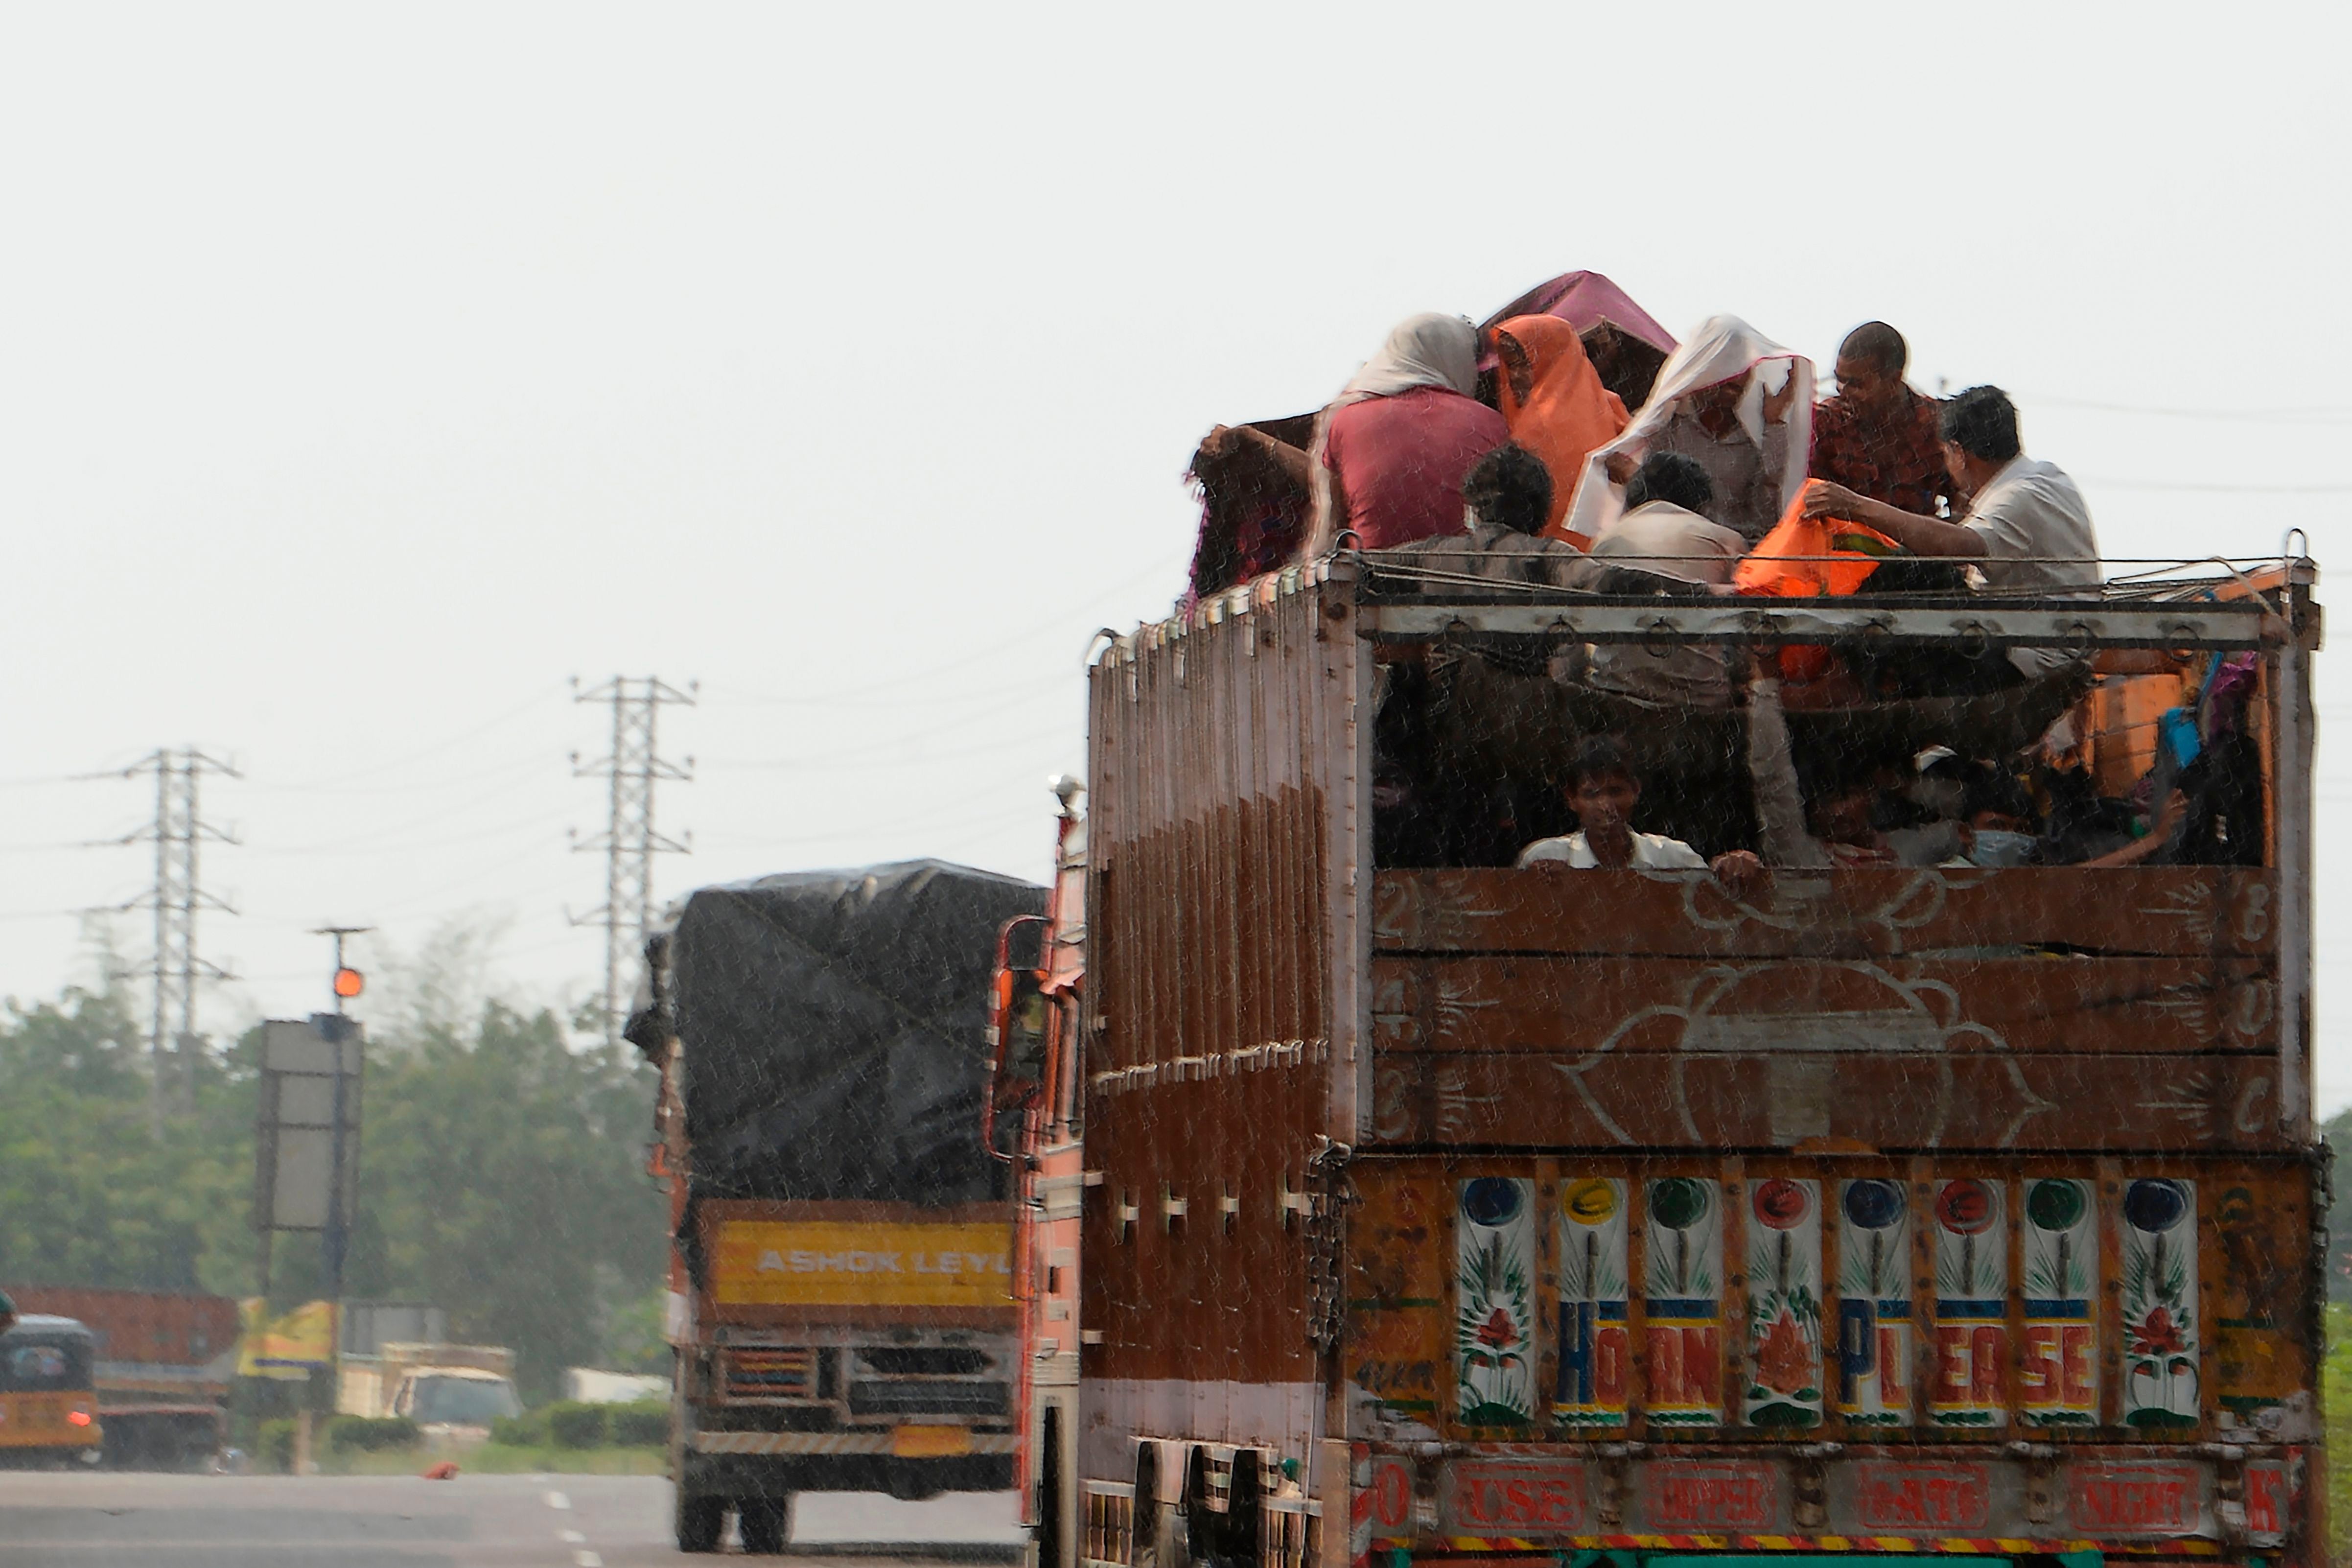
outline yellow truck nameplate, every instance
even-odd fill
[[[718,1228],[712,1275],[713,1298],[721,1305],[851,1305],[1001,1308],[1010,1306],[1010,1227],[1005,1224],[726,1220]]]

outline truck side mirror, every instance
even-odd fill
[[[992,1153],[1005,1159],[998,1142],[999,1118],[1016,1115],[1040,1098],[1045,1075],[1051,1002],[1044,994],[1041,970],[1046,921],[1040,916],[1023,916],[1008,921],[1000,931],[993,980],[990,995],[991,1078],[983,1110],[982,1142]]]

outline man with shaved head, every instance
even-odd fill
[[[1809,474],[1908,513],[1938,518],[1957,512],[1967,498],[1958,494],[1940,449],[1937,401],[1914,391],[1904,380],[1908,348],[1899,331],[1883,321],[1868,321],[1848,332],[1834,361],[1838,393],[1816,405]]]

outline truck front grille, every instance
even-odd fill
[[[817,1352],[806,1348],[786,1349],[736,1348],[724,1353],[722,1395],[729,1400],[804,1400],[817,1397]]]
[[[975,1416],[1003,1415],[1008,1408],[1007,1385],[1001,1382],[973,1382],[888,1380],[853,1383],[849,1392],[849,1405],[852,1416],[940,1415]]]
[[[856,1352],[859,1363],[866,1370],[887,1379],[929,1376],[973,1377],[991,1369],[991,1356],[982,1350],[950,1347],[896,1347],[863,1346]]]

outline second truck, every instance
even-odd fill
[[[668,1332],[677,1352],[672,1447],[677,1544],[685,1552],[718,1551],[731,1512],[746,1551],[774,1553],[789,1541],[793,1497],[807,1489],[884,1492],[904,1498],[1007,1488],[1013,1480],[1014,1390],[1023,1370],[1013,1293],[1010,1170],[981,1141],[991,954],[1005,923],[1042,910],[1044,889],[991,874],[929,861],[778,877],[697,891],[649,948],[649,985],[629,1036],[662,1068],[655,1169],[669,1184],[673,1238]]]

